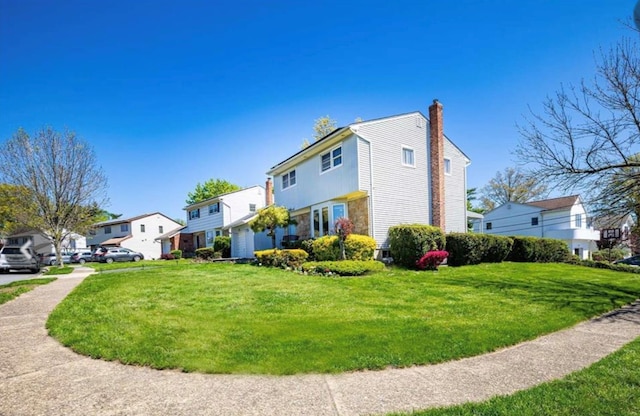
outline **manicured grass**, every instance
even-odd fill
[[[60,275],[69,274],[73,272],[74,268],[69,266],[60,267],[56,266],[51,266],[47,271],[42,274],[45,275]]]
[[[30,291],[36,287],[40,285],[47,284],[57,279],[53,278],[44,278],[40,279],[36,279],[17,281],[4,285],[0,285],[0,304],[3,304],[7,302],[16,298],[22,294]]]
[[[627,416],[640,415],[640,337],[627,346],[586,369],[572,374],[560,380],[551,382],[508,396],[497,397],[478,404],[468,404],[413,413],[412,416],[473,416],[488,415],[497,416],[501,415],[538,416],[544,415],[563,416],[573,416],[606,415]]]
[[[111,263],[91,262],[85,263],[85,265],[83,266],[92,268],[98,272],[115,270],[126,269],[141,269],[174,266],[182,264],[191,264],[192,261],[188,259],[180,259],[178,260],[144,260],[136,262],[115,262]]]
[[[526,264],[505,263],[442,269],[438,272],[418,272],[395,269],[359,278],[324,278],[247,265],[211,264],[183,264],[130,272],[114,272],[90,276],[52,312],[48,322],[49,332],[65,345],[90,356],[155,367],[217,373],[258,373],[281,374],[348,371],[440,362],[480,354],[564,328],[637,299],[640,295],[640,279],[637,275],[559,264]]]

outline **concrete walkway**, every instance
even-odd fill
[[[40,287],[0,307],[0,415],[255,415],[365,415],[418,409],[484,400],[496,395],[509,394],[568,374],[594,363],[640,335],[640,302],[602,317],[553,334],[485,355],[437,365],[378,371],[367,371],[335,375],[259,376],[187,374],[175,371],[161,371],[96,360],[75,354],[47,335],[45,324],[48,314],[92,269],[78,268],[73,274],[59,277],[57,281]]]

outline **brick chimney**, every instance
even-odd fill
[[[444,177],[444,143],[443,120],[443,105],[435,98],[429,109],[430,139],[430,158],[431,180],[431,204],[432,212],[431,219],[431,224],[440,228],[445,232],[445,210]]]
[[[272,178],[268,178],[265,185],[265,202],[266,206],[270,206],[274,203],[273,198],[273,183],[271,179]]]

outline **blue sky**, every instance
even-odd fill
[[[196,1],[0,0],[0,141],[9,139],[20,126],[32,133],[47,125],[59,130],[69,128],[93,145],[99,162],[109,178],[109,211],[129,216],[158,211],[172,217],[183,217],[186,194],[208,178],[223,178],[242,186],[263,185],[269,168],[299,150],[304,138],[312,139],[314,120],[327,114],[344,126],[360,116],[364,120],[419,110],[425,114],[434,97],[444,104],[445,133],[473,160],[468,172],[468,186],[482,188],[498,171],[517,163],[512,153],[519,139],[516,127],[530,107],[538,111],[543,100],[563,83],[577,83],[594,75],[594,52],[632,34],[621,22],[630,19],[635,0],[415,1]]]

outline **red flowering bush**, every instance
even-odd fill
[[[435,251],[430,251],[423,255],[416,263],[417,268],[421,270],[437,270],[439,265],[446,260],[449,254],[447,251],[441,250],[433,250]]]

